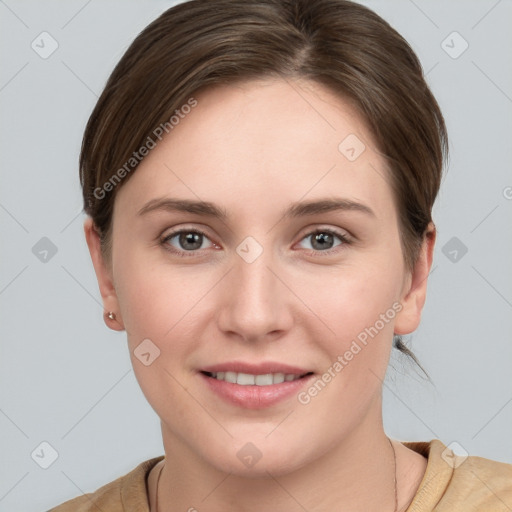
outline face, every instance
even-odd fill
[[[397,211],[383,158],[378,154],[366,126],[349,104],[316,83],[269,80],[207,89],[194,96],[198,103],[145,158],[132,176],[119,190],[114,205],[111,267],[98,256],[97,238],[85,227],[106,309],[116,313],[120,328],[126,328],[133,368],[144,395],[161,419],[165,444],[184,456],[205,461],[218,470],[244,475],[282,474],[301,467],[330,452],[346,440],[381,429],[381,391],[394,333],[409,333],[417,327],[423,302],[432,246],[421,253],[416,273],[406,273],[401,248]],[[172,201],[207,202],[225,216],[213,215],[212,208],[178,209]],[[339,202],[337,208],[326,208],[324,201]]]

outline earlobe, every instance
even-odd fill
[[[124,330],[124,326],[121,315],[117,296],[110,267],[106,263],[101,250],[100,237],[97,229],[89,216],[84,223],[84,233],[91,257],[97,279],[99,288],[102,298],[105,311],[103,317],[105,322],[108,327],[114,330],[120,331]]]
[[[427,283],[433,259],[433,253],[436,237],[436,228],[431,221],[426,230],[419,256],[412,272],[402,292],[402,297],[401,301],[402,309],[395,318],[394,334],[403,335],[408,334],[416,330],[419,325],[421,319],[421,315],[426,299]]]

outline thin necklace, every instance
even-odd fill
[[[397,481],[396,458],[396,454],[395,449],[389,437],[387,437],[390,445],[393,451],[394,463],[394,485],[395,507],[394,512],[397,512],[398,508],[397,485]],[[161,475],[165,463],[162,465],[158,474],[156,486],[155,507],[155,512],[158,512],[158,495],[159,483]]]
[[[395,507],[394,512],[397,512],[398,508],[397,484],[397,477],[396,458],[396,454],[395,449],[389,437],[387,437],[388,441],[391,446],[393,451],[394,463],[394,487]]]

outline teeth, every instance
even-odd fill
[[[277,373],[273,375],[273,382],[274,384],[279,383],[281,383],[285,381],[285,374],[281,373]]]
[[[226,372],[218,372],[210,373],[211,377],[231,383],[235,383],[241,385],[251,385],[266,386],[279,383],[293,381],[299,379],[300,375],[279,373],[255,375],[228,371]]]
[[[266,374],[262,375],[259,375],[255,376],[254,381],[255,379],[255,384],[260,386],[271,385],[274,383],[272,374]]]
[[[231,372],[227,371],[229,372],[225,372],[224,380],[231,383],[236,383],[237,381],[237,376],[236,372]],[[218,377],[216,376],[215,376],[216,378]]]
[[[250,374],[238,373],[237,376],[236,383],[240,385],[255,385],[255,376]]]

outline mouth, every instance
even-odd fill
[[[212,398],[217,397],[235,407],[247,409],[264,409],[292,399],[314,378],[315,373],[302,368],[295,367],[284,364],[270,362],[258,364],[238,362],[231,362],[203,368],[197,372],[206,387],[207,393],[213,393]]]
[[[270,386],[276,384],[280,384],[284,382],[292,382],[313,375],[313,372],[307,372],[302,374],[288,373],[283,373],[279,372],[275,373],[253,374],[233,371],[223,371],[215,372],[201,371],[202,374],[213,379],[243,386]]]

